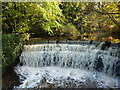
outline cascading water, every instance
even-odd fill
[[[96,47],[92,45],[88,45],[70,44],[41,44],[37,45],[24,45],[24,49],[20,57],[20,62],[22,65],[23,66],[18,65],[15,70],[15,71],[18,75],[20,78],[22,84],[18,87],[16,88],[31,88],[39,86],[40,87],[47,87],[48,85],[48,83],[55,87],[66,87],[66,84],[67,82],[67,87],[95,87],[96,84],[96,88],[102,87],[103,88],[117,88],[118,86],[118,82],[116,78],[115,77],[119,75],[118,68],[116,68],[116,66],[119,62],[118,55],[119,55],[116,49],[112,49],[111,47],[107,50],[100,50],[99,47]],[[69,83],[71,84],[68,85],[68,82]],[[44,80],[44,85],[43,83]],[[88,83],[89,81],[89,85]]]

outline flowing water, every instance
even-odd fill
[[[38,88],[45,87],[51,87],[49,86],[56,87],[73,87],[82,88],[86,87],[97,88],[101,87],[104,88],[117,88],[118,86],[118,81],[117,77],[119,76],[119,68],[118,70],[119,60],[118,58],[119,54],[118,49],[114,49],[111,47],[106,50],[100,50],[100,47],[96,47],[93,45],[89,45],[71,44],[40,44],[36,45],[24,45],[24,49],[20,57],[20,63],[19,65],[15,67],[15,71],[19,77],[20,79],[21,85],[14,88],[29,88],[40,87]]]

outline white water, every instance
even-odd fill
[[[56,44],[42,44],[40,45],[26,45],[24,46],[24,50],[21,55],[20,58],[20,62],[24,65],[22,66],[17,66],[15,72],[16,70],[16,72],[22,81],[22,84],[17,88],[32,88],[39,85],[42,87],[44,87],[44,85],[40,83],[43,79],[44,78],[46,78],[47,81],[45,82],[53,84],[56,86],[65,86],[63,82],[66,81],[76,83],[73,81],[76,80],[77,80],[76,86],[77,84],[78,88],[80,83],[78,82],[81,82],[85,84],[87,80],[97,83],[96,87],[101,87],[105,88],[109,87],[113,88],[117,87],[117,79],[116,79],[113,77],[116,72],[115,71],[115,67],[117,60],[118,62],[117,52],[111,48],[108,49],[110,50],[104,51],[100,50],[94,46],[86,46],[80,45]],[[75,79],[71,81],[69,81],[67,80],[68,77]]]
[[[116,88],[117,86],[117,79],[113,78],[112,78],[101,73],[96,72],[92,72],[91,70],[91,72],[83,70],[70,68],[54,67],[55,66],[51,67],[48,67],[34,68],[23,66],[22,67],[18,67],[16,68],[17,70],[17,74],[21,75],[20,79],[24,81],[20,81],[24,84],[22,84],[18,87],[21,88],[32,88],[36,86],[40,85],[40,87],[45,87],[45,85],[41,82],[43,79],[44,78],[46,79],[46,83],[55,84],[53,85],[64,87],[65,87],[64,83],[66,79],[67,81],[65,82],[75,82],[76,86],[76,88],[80,86],[79,85],[80,82],[86,84],[90,82],[91,80],[91,83],[94,82],[96,86],[92,87],[91,85],[91,88],[109,88],[107,87],[112,88]],[[70,80],[67,78],[71,78]],[[86,81],[90,80],[89,81],[89,82]]]

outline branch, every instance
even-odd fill
[[[120,14],[120,13],[106,13],[95,10],[93,10],[104,15],[111,14]]]
[[[103,9],[102,9],[104,12],[101,12],[96,10],[93,10],[95,11],[102,14],[102,15],[108,15],[109,17],[113,21],[113,23],[115,23],[116,25],[120,27],[119,23],[117,22],[117,20],[114,19],[114,17],[111,15],[110,14],[120,14],[120,13],[107,13],[107,11]],[[104,12],[106,12],[105,14]],[[101,8],[100,8],[101,9]]]

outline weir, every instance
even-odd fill
[[[57,44],[55,43],[64,44],[74,44],[87,45],[91,45],[89,44],[96,45],[94,46],[101,44],[99,43],[103,43],[99,41],[92,41],[92,44],[91,41],[79,41],[67,40],[63,41],[59,40],[55,41],[46,40],[46,42],[44,41],[45,42],[40,41],[42,42],[28,42],[25,44],[29,45],[42,44]],[[120,47],[120,44],[118,43],[111,43],[111,47],[115,47],[116,48]]]
[[[108,76],[108,77],[112,77],[114,78],[119,77],[119,67],[120,63],[119,56],[120,58],[119,51],[120,50],[110,47],[106,50],[100,50],[100,46],[96,47],[95,45],[89,45],[71,44],[57,43],[51,44],[52,43],[47,44],[42,44],[28,45],[24,45],[24,49],[20,57],[20,64],[15,68],[16,73],[20,76],[20,80],[21,79],[23,84],[19,87],[33,87],[37,84],[34,83],[36,82],[35,80],[33,85],[32,83],[33,86],[30,86],[27,81],[28,80],[30,84],[30,82],[27,77],[28,77],[30,72],[32,73],[31,70],[36,70],[32,72],[37,75],[47,71],[51,73],[49,70],[55,70],[59,67],[61,69],[57,69],[56,74],[58,70],[58,72],[61,73],[63,68],[65,68],[68,70],[74,69],[75,70],[82,70],[99,73],[102,73]],[[50,67],[48,70],[48,68],[43,70],[43,68],[47,68],[45,67]],[[38,70],[42,68],[42,72],[41,71]],[[24,84],[27,83],[28,85]],[[28,69],[31,68],[33,69]],[[102,77],[101,75],[100,77]],[[33,78],[32,80],[34,80]],[[39,81],[40,83],[40,80]],[[118,85],[118,82],[117,83]],[[116,86],[117,88],[117,85]]]

